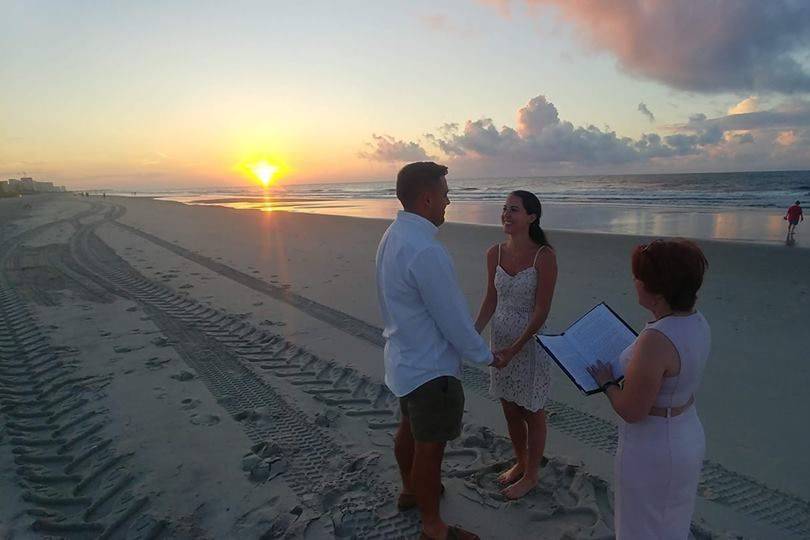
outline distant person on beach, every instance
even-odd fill
[[[403,208],[381,238],[376,257],[377,294],[384,323],[384,357],[386,386],[399,398],[401,414],[394,449],[403,484],[397,503],[400,510],[418,507],[422,522],[420,539],[456,538],[470,540],[479,537],[457,526],[448,527],[439,514],[439,499],[443,489],[440,477],[445,445],[460,435],[465,399],[460,379],[462,357],[483,365],[495,365],[496,358],[474,327],[466,300],[458,285],[452,261],[447,251],[435,236],[445,219],[445,209],[449,204],[446,167],[429,161],[407,164],[398,173],[396,187],[397,196]]]
[[[788,236],[794,234],[795,229],[799,222],[804,220],[802,208],[800,206],[800,201],[797,200],[794,205],[791,206],[787,209],[786,214],[783,219],[788,220]]]
[[[632,255],[632,271],[639,304],[651,312],[654,318],[620,357],[626,375],[621,385],[614,378],[611,366],[598,361],[588,369],[620,417],[618,450],[615,459],[615,480],[614,527],[617,539],[684,539],[688,537],[705,450],[705,434],[694,404],[695,398],[709,354],[711,338],[709,324],[694,305],[708,264],[699,246],[688,240],[657,240],[649,244],[637,246]]]
[[[542,211],[540,200],[530,192],[520,190],[511,193],[504,204],[501,218],[507,242],[490,247],[486,256],[488,274],[486,291],[475,326],[480,333],[492,319],[491,347],[509,364],[501,369],[491,369],[490,395],[499,399],[504,412],[516,458],[516,464],[499,476],[498,481],[505,488],[501,491],[507,499],[521,498],[537,485],[539,469],[546,441],[546,419],[544,409],[549,394],[550,380],[550,358],[533,337],[544,325],[549,314],[557,276],[556,256],[539,224]]]

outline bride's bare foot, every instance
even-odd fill
[[[506,486],[511,484],[515,482],[523,476],[523,470],[522,466],[518,463],[517,463],[497,477],[497,481],[502,485]]]
[[[523,497],[536,486],[538,482],[537,478],[530,478],[524,475],[521,479],[500,492],[508,499],[515,500]]]

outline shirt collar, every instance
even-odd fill
[[[399,210],[397,216],[397,221],[415,225],[421,230],[432,235],[436,235],[439,229],[431,222],[425,218],[417,214],[403,210]]]

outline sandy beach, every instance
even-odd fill
[[[416,538],[418,514],[397,512],[393,503],[400,485],[391,440],[398,404],[383,384],[381,324],[374,289],[374,256],[378,240],[391,220],[188,205],[142,198],[50,196],[0,200],[0,493],[0,537],[148,538]],[[692,531],[696,538],[800,538],[810,536],[810,440],[802,415],[810,374],[807,364],[810,250],[773,245],[700,241],[711,266],[698,305],[712,326],[714,347],[696,403],[706,431],[708,449]],[[603,396],[585,396],[554,366],[546,459],[539,488],[521,501],[505,502],[496,489],[496,473],[509,465],[511,450],[499,406],[487,395],[489,373],[468,365],[463,375],[467,401],[463,436],[448,447],[442,514],[487,538],[612,538],[612,468],[616,419]],[[561,268],[547,331],[558,332],[597,302],[606,301],[639,331],[647,315],[636,303],[629,267],[630,251],[649,237],[549,231]],[[473,312],[477,311],[485,282],[484,251],[504,237],[498,227],[449,223],[440,229]]]

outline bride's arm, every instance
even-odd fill
[[[497,259],[498,245],[492,247],[488,250],[486,260],[488,273],[486,293],[482,302],[475,324],[476,329],[480,334],[489,322],[497,306],[497,293],[494,283],[494,279],[497,263]]]

